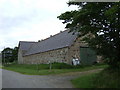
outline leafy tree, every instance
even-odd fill
[[[17,61],[18,57],[18,47],[14,47],[13,51],[12,49],[12,54],[13,56],[12,57],[13,61]]]
[[[59,16],[58,17],[61,21],[62,19],[64,24],[65,23],[66,24],[66,28],[69,28],[71,32],[80,32],[79,35],[80,37],[86,35],[86,37],[82,39],[85,40],[89,45],[89,46],[96,50],[96,51],[98,55],[102,55],[107,62],[111,67],[120,67],[120,14],[119,16],[120,10],[120,2],[91,2],[87,3],[83,2],[69,2],[68,5],[79,5],[78,10],[70,11],[66,11],[68,12],[63,13]]]
[[[2,52],[2,60],[3,64],[7,64],[7,63],[12,61],[12,49],[8,47],[9,48],[5,48]]]
[[[5,48],[2,52],[2,62],[3,64],[7,64],[8,62],[12,62],[17,61],[18,53],[18,47],[15,47],[14,49],[7,47],[9,48]]]

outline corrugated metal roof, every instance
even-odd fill
[[[75,40],[77,36],[77,34],[73,35],[72,33],[67,33],[70,31],[67,30],[65,31],[64,31],[55,35],[48,38],[44,40],[34,44],[32,46],[27,52],[25,55],[25,56],[28,55],[34,54],[42,52],[46,52],[47,51],[61,48],[70,46]],[[26,48],[28,48],[27,46]],[[25,46],[25,43],[24,44]]]

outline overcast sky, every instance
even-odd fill
[[[62,20],[61,22],[57,17],[58,16],[66,11],[74,10],[78,7],[74,6],[70,6],[69,8],[67,4],[65,3],[69,1],[70,0],[0,0],[0,51],[3,50],[4,47],[9,47],[14,48],[12,47],[18,46],[19,41],[36,41],[47,38],[48,37],[51,35],[53,35],[60,32],[61,31],[65,30],[65,25],[62,24]]]

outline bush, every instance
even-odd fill
[[[74,66],[64,63],[58,63],[56,62],[52,64],[52,68],[55,69],[70,69],[74,67]]]

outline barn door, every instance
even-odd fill
[[[91,65],[92,64],[97,60],[97,56],[94,50],[93,50],[88,47],[80,47],[80,56],[81,64],[87,65]]]

